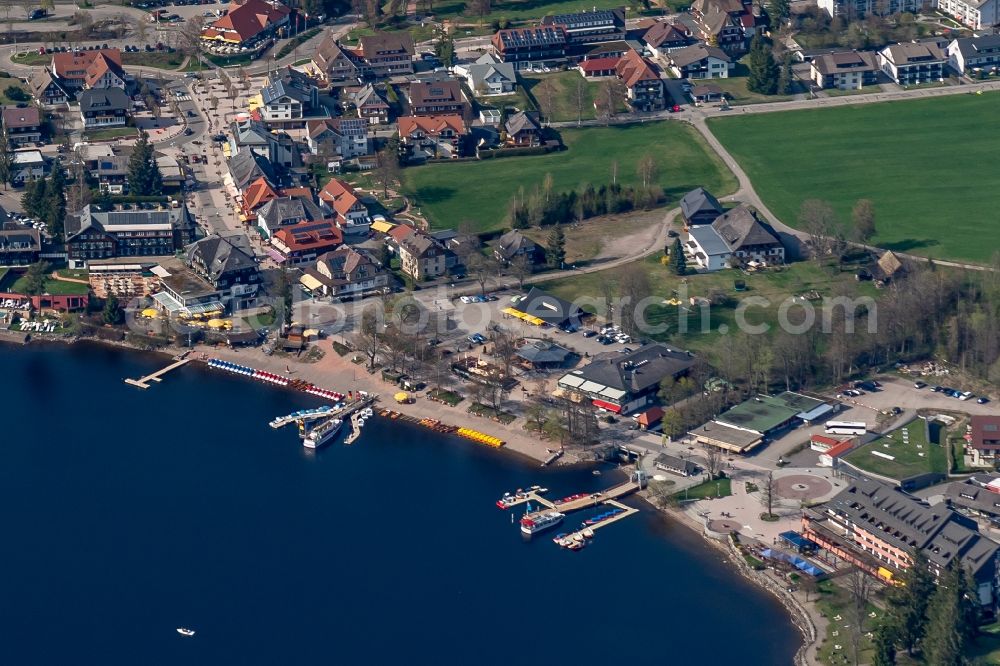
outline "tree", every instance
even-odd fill
[[[749,75],[747,81],[747,88],[752,92],[768,95],[774,94],[777,90],[779,74],[778,67],[769,44],[760,34],[754,36],[751,42],[749,57]]]
[[[790,0],[771,0],[768,4],[768,10],[772,18],[777,22],[789,18],[791,13],[790,4]]]
[[[539,102],[542,110],[544,111],[545,116],[544,120],[548,122],[552,122],[554,113],[554,100],[557,93],[553,79],[547,78],[538,85],[532,91]]]
[[[873,652],[871,666],[894,666],[896,654],[895,643],[895,634],[893,628],[887,622],[881,622],[875,630],[872,641],[873,647]]]
[[[119,325],[124,322],[124,312],[117,298],[112,294],[106,298],[102,314],[102,318],[105,324],[110,325]]]
[[[765,518],[770,519],[774,517],[773,508],[775,497],[775,483],[773,471],[769,471],[762,483],[761,490],[761,502],[766,508],[766,514]]]
[[[926,663],[936,666],[962,666],[965,662],[962,656],[970,634],[966,626],[967,614],[965,608],[966,578],[961,558],[955,557],[941,575],[936,589],[927,608],[927,619],[926,634],[923,641],[923,651]]]
[[[492,275],[492,266],[490,260],[480,252],[476,251],[468,255],[465,264],[468,275],[479,284],[481,295],[485,295],[485,285]]]
[[[26,184],[21,199],[21,203],[23,208],[28,215],[33,218],[40,219],[44,219],[44,205],[46,197],[47,181],[44,179],[31,179]]]
[[[790,53],[785,53],[783,58],[777,83],[777,93],[783,95],[791,95],[794,91],[795,78],[793,70],[792,57]]]
[[[682,276],[686,274],[687,270],[686,264],[686,260],[679,237],[674,239],[674,242],[671,248],[670,261],[670,270],[676,275]]]
[[[658,171],[658,165],[654,157],[649,154],[645,154],[639,160],[637,166],[637,172],[641,179],[643,189],[651,188],[657,177]]]
[[[24,292],[28,295],[39,295],[43,293],[50,273],[50,266],[47,262],[41,261],[29,266],[24,276],[25,284],[23,288]]]
[[[873,202],[869,199],[860,199],[856,203],[852,210],[852,217],[853,225],[852,234],[855,240],[865,245],[876,234],[874,207]]]
[[[718,477],[721,470],[722,456],[722,451],[717,447],[707,444],[703,444],[703,449],[705,457],[705,469],[709,476],[709,480],[714,480]]]
[[[283,269],[279,274],[277,288],[282,300],[282,320],[285,327],[290,326],[292,322],[293,310],[293,287],[292,282],[287,270]]]
[[[453,65],[455,57],[455,49],[454,42],[450,34],[442,30],[435,45],[435,54],[447,68]]]
[[[911,556],[911,565],[899,574],[897,585],[892,587],[888,596],[888,618],[894,638],[911,654],[924,636],[927,619],[927,606],[935,588],[934,576],[931,572],[925,554],[920,550],[916,550]]]
[[[14,172],[13,168],[14,162],[14,157],[10,149],[9,137],[5,124],[0,130],[0,179],[3,183],[5,192],[13,179]]]
[[[849,635],[852,656],[856,666],[859,662],[861,647],[861,640],[864,634],[864,624],[868,616],[868,606],[869,600],[874,590],[875,583],[871,577],[858,567],[853,567],[845,577],[846,586],[850,596],[850,602],[846,610],[849,622]]]
[[[665,436],[672,438],[678,437],[684,433],[685,429],[685,424],[682,414],[675,408],[670,408],[665,411],[661,421],[661,429]]]
[[[153,146],[149,141],[148,133],[141,131],[139,139],[136,143],[127,165],[127,178],[130,194],[137,196],[157,196],[162,194],[163,183],[162,175],[156,162]]]
[[[532,258],[526,253],[516,255],[510,262],[509,265],[512,275],[517,279],[519,288],[523,289],[525,280],[533,271],[533,265]]]
[[[838,230],[838,224],[833,210],[829,203],[823,200],[815,199],[809,199],[802,202],[798,218],[800,224],[810,237],[809,242],[817,258],[829,256],[833,251]]]
[[[354,338],[355,346],[365,354],[368,360],[369,371],[374,371],[378,354],[381,349],[382,331],[382,325],[377,316],[374,307],[368,307],[361,314],[361,321]]]
[[[400,172],[398,152],[388,142],[385,147],[376,154],[376,176],[383,189],[383,199],[387,199],[390,185],[400,180]]]
[[[566,255],[565,244],[565,237],[561,224],[556,224],[553,228],[548,239],[548,259],[550,267],[560,269],[564,267]]]
[[[60,161],[56,161],[45,190],[45,198],[42,204],[42,219],[45,223],[51,235],[55,238],[60,238],[63,234],[66,211],[66,197],[65,193],[66,183],[66,172]]]

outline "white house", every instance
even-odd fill
[[[985,35],[980,37],[954,39],[948,46],[947,51],[950,66],[958,73],[967,73],[978,68],[983,70],[1000,69],[1000,35]]]
[[[40,151],[35,149],[15,151],[12,155],[13,161],[11,168],[12,175],[11,180],[12,184],[17,185],[21,185],[33,179],[44,178],[47,164],[44,157]]]
[[[454,72],[460,77],[464,79],[470,89],[478,95],[501,95],[513,93],[516,87],[516,72],[513,64],[500,62],[494,55],[488,53],[483,55],[473,63],[465,65],[456,66]]]
[[[712,224],[691,227],[689,231],[688,247],[699,266],[710,271],[720,270],[727,267],[733,260],[740,262],[748,262],[752,261],[769,265],[783,264],[785,257],[784,247],[778,237],[769,225],[757,218],[756,214],[745,206],[741,205],[719,216]]]
[[[672,73],[679,78],[699,79],[716,78],[728,78],[730,72],[734,66],[732,59],[721,49],[716,47],[703,45],[695,45],[672,51],[665,55]]]
[[[981,30],[997,25],[1000,21],[1000,0],[937,0],[937,8],[942,12],[954,18],[961,23],[974,30]]]
[[[949,58],[933,42],[911,42],[890,45],[879,51],[879,61],[883,72],[899,85],[911,85],[944,80],[945,68]]]

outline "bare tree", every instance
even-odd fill
[[[645,154],[639,160],[637,164],[637,171],[642,181],[642,186],[644,190],[650,188],[657,177],[658,171],[658,165],[654,157],[650,154]]]
[[[577,80],[575,100],[578,119],[577,119],[578,127],[582,122],[582,118],[585,96],[586,83],[582,76]]]
[[[619,294],[622,310],[620,324],[624,333],[636,337],[640,331],[639,317],[643,315],[638,304],[652,293],[652,289],[648,274],[641,265],[627,264],[618,271],[618,280]]]
[[[713,480],[717,478],[721,470],[722,460],[722,451],[717,447],[707,444],[703,444],[703,449],[705,457],[706,471],[709,475],[709,480]]]
[[[833,253],[835,237],[838,231],[838,225],[834,211],[828,202],[817,199],[809,199],[802,202],[799,213],[798,220],[803,229],[811,236],[809,242],[818,258],[826,257]]]
[[[544,113],[544,120],[547,122],[553,122],[555,113],[553,106],[556,93],[555,86],[551,79],[545,79],[536,87],[534,92],[536,97],[540,103]]]
[[[472,252],[464,262],[467,270],[467,274],[479,284],[481,294],[485,296],[486,284],[492,276],[493,272],[493,268],[489,259],[479,252]]]
[[[852,218],[853,224],[852,235],[854,239],[867,247],[867,242],[876,234],[874,204],[870,199],[860,199],[856,203],[852,211]]]
[[[530,257],[525,254],[519,254],[511,260],[509,266],[511,273],[518,281],[519,288],[523,289],[525,280],[533,271],[533,264]]]
[[[518,336],[511,331],[502,327],[498,327],[493,333],[492,337],[494,354],[502,366],[504,378],[507,379],[511,377],[513,369],[513,365],[516,358]]]
[[[850,596],[850,603],[846,611],[848,615],[849,626],[848,627],[852,656],[855,666],[860,664],[861,640],[865,632],[863,628],[868,617],[868,603],[873,592],[875,584],[872,578],[859,568],[853,567],[845,577],[846,587]]]
[[[382,347],[382,324],[376,314],[374,307],[368,307],[362,312],[360,325],[353,337],[354,347],[364,353],[367,357],[369,370],[374,371],[379,353]]]
[[[769,471],[767,475],[762,482],[761,491],[761,501],[766,509],[766,519],[770,519],[774,517],[773,508],[775,497],[775,484],[773,471]]]

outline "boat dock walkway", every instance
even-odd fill
[[[532,491],[506,503],[508,508],[529,502],[535,502],[545,507],[545,509],[528,514],[528,518],[554,509],[565,514],[587,508],[593,507],[603,503],[611,504],[615,500],[637,491],[640,489],[640,482],[630,480],[606,490],[590,494],[586,494],[564,502],[553,502]]]
[[[295,422],[309,420],[317,420],[332,414],[335,409],[331,406],[324,406],[319,408],[308,410],[303,410],[284,416],[273,419],[269,424],[273,429],[278,429]]]
[[[622,512],[591,525],[585,525],[579,530],[568,535],[567,538],[577,540],[585,537],[584,532],[588,530],[594,532],[598,529],[628,517],[639,512],[639,510],[628,506],[614,500],[608,500],[604,503],[622,511]]]
[[[142,389],[148,389],[152,382],[160,382],[162,377],[173,370],[182,366],[188,363],[190,359],[186,357],[180,357],[175,360],[175,362],[160,370],[137,380],[129,378],[124,379],[125,383],[135,386]]]

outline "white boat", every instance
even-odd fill
[[[343,421],[338,418],[334,418],[320,424],[314,428],[307,434],[303,440],[303,445],[307,448],[316,449],[327,443],[339,433],[343,425]]]
[[[525,534],[532,535],[549,529],[561,523],[565,515],[557,511],[549,511],[530,517],[526,515],[520,522],[520,529]]]
[[[196,631],[191,629],[182,627],[178,627],[176,630],[179,634],[190,637],[195,635]]]

